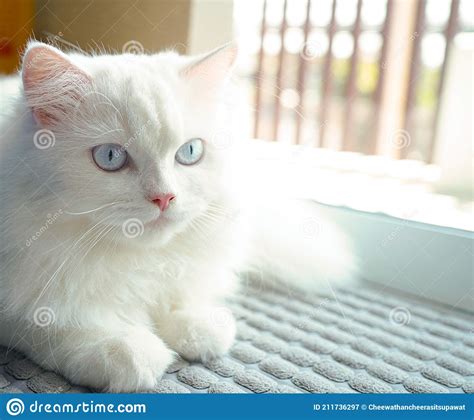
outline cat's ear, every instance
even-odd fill
[[[22,67],[22,77],[25,96],[36,120],[41,126],[50,127],[56,125],[71,112],[81,99],[87,88],[91,86],[91,79],[89,75],[72,63],[68,56],[52,46],[38,42],[32,42],[28,46],[24,55]]]
[[[191,63],[186,66],[181,72],[182,76],[187,79],[199,82],[206,88],[213,90],[222,86],[230,77],[235,64],[238,53],[238,49],[235,43],[229,43],[212,51],[193,58]]]

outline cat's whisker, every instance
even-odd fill
[[[107,229],[107,225],[103,226],[104,225],[100,225],[89,234],[88,237],[83,240],[76,249],[72,250],[73,252],[74,250],[74,257],[75,259],[79,258],[83,249],[87,249],[92,242],[97,238],[97,236],[101,234],[101,232]]]
[[[211,203],[208,206],[208,210],[209,210],[207,214],[214,214],[221,215],[227,218],[231,216],[232,214],[229,210],[229,209],[217,204]]]
[[[196,220],[192,220],[189,225],[191,230],[197,231],[200,235],[205,236],[205,232],[202,227]]]
[[[89,244],[87,249],[85,253],[82,255],[81,259],[77,262],[76,266],[79,267],[89,253],[100,241],[101,240],[111,232],[115,227],[114,225],[106,225],[96,236],[93,240],[91,244]]]
[[[91,233],[88,238],[84,240],[77,250],[76,255],[81,254],[82,250],[87,249],[85,253],[81,256],[79,261],[76,263],[76,267],[79,267],[82,262],[90,251],[90,250],[94,248],[97,243],[103,238],[111,231],[117,227],[112,224],[106,224],[103,226],[99,226],[96,230],[96,232]],[[99,224],[101,224],[106,220],[110,221],[110,219],[115,215],[111,214],[102,220]],[[98,224],[94,225],[98,227]]]
[[[126,201],[117,201],[115,202],[109,203],[101,206],[97,208],[91,210],[80,212],[74,212],[64,211],[65,214],[72,215],[80,215],[89,214],[102,209],[107,208],[116,204],[122,203]]]
[[[33,307],[36,307],[38,303],[44,295],[63,267],[72,257],[72,253],[73,249],[77,246],[84,237],[91,232],[98,226],[110,217],[110,214],[103,219],[97,223],[85,232],[69,249],[69,253],[49,279],[46,283],[33,305]]]
[[[106,135],[116,132],[124,132],[125,130],[121,128],[114,128],[116,129],[111,129],[107,131],[101,133],[95,136],[92,137],[94,138],[99,138]]]
[[[199,219],[204,220],[206,220],[214,222],[220,222],[224,220],[229,217],[229,214],[224,212],[217,214],[209,212],[201,215],[200,215]]]
[[[212,236],[213,232],[210,228],[211,227],[211,223],[217,227],[216,221],[214,220],[207,219],[203,218],[199,218],[191,221],[190,225],[191,229],[193,229],[199,233],[205,239]]]

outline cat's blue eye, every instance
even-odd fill
[[[202,139],[194,138],[189,141],[181,146],[176,153],[175,157],[177,161],[181,164],[186,165],[192,165],[198,162],[202,158],[204,151],[204,145]]]
[[[128,160],[128,155],[121,145],[115,144],[109,143],[111,144],[104,144],[96,146],[92,150],[92,154],[94,161],[99,168],[105,171],[117,171],[123,168],[126,164]]]

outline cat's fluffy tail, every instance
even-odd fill
[[[289,202],[281,202],[276,205],[262,205],[252,214],[251,219],[252,242],[250,246],[248,265],[254,277],[261,281],[268,282],[276,282],[305,290],[314,290],[346,283],[355,279],[357,271],[356,259],[348,237],[334,224],[323,216],[317,204],[308,200],[293,200]]]

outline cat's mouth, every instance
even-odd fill
[[[172,217],[174,216],[167,214],[163,213],[158,216],[145,223],[147,225],[151,227],[162,227],[171,225],[177,223],[182,219],[178,217]]]
[[[166,216],[161,215],[145,223],[145,225],[152,227],[159,227],[167,225],[171,222]]]

